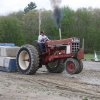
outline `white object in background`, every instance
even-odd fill
[[[97,61],[99,61],[99,59],[98,59],[95,51],[95,56],[94,60]]]
[[[5,57],[0,57],[0,66],[4,67],[4,63]]]
[[[0,53],[2,57],[16,57],[18,51],[20,47],[14,46],[15,47],[7,46],[3,46],[1,47],[0,45],[0,50],[1,52]]]

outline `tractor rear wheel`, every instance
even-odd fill
[[[18,52],[17,55],[16,62],[19,73],[20,72],[24,74],[30,75],[31,74],[35,74],[38,69],[39,62],[39,58],[38,53],[35,47],[31,45],[27,44],[22,46],[21,47]]]
[[[55,60],[57,61],[51,62],[47,64],[46,65],[47,70],[51,73],[59,73],[63,72],[63,71],[65,68],[63,64],[63,63],[60,62],[60,60]]]
[[[77,59],[73,58],[68,58],[65,63],[66,71],[70,74],[72,75],[78,73],[79,69],[79,63]]]

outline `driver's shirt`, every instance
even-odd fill
[[[38,43],[45,43],[46,40],[49,40],[48,37],[44,35],[45,36],[39,35],[38,38]],[[45,40],[42,40],[43,39]]]

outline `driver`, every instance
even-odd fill
[[[45,48],[45,43],[48,39],[49,40],[47,36],[45,35],[43,31],[42,31],[38,37],[38,41],[37,41],[40,51],[41,54],[45,53],[44,52],[43,48]]]

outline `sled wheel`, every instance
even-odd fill
[[[51,73],[59,73],[63,72],[64,68],[65,68],[63,64],[63,63],[60,62],[60,60],[56,60],[47,64],[46,65],[47,70]]]
[[[65,63],[66,71],[70,74],[72,75],[77,73],[79,70],[79,63],[76,59],[72,58],[68,58]]]
[[[25,45],[21,46],[21,47],[18,52],[17,54],[16,61],[17,67],[19,72],[23,73],[24,74],[30,75],[31,74],[35,74],[38,69],[39,62],[39,58],[38,53],[34,46],[30,45],[26,44],[28,45]]]

